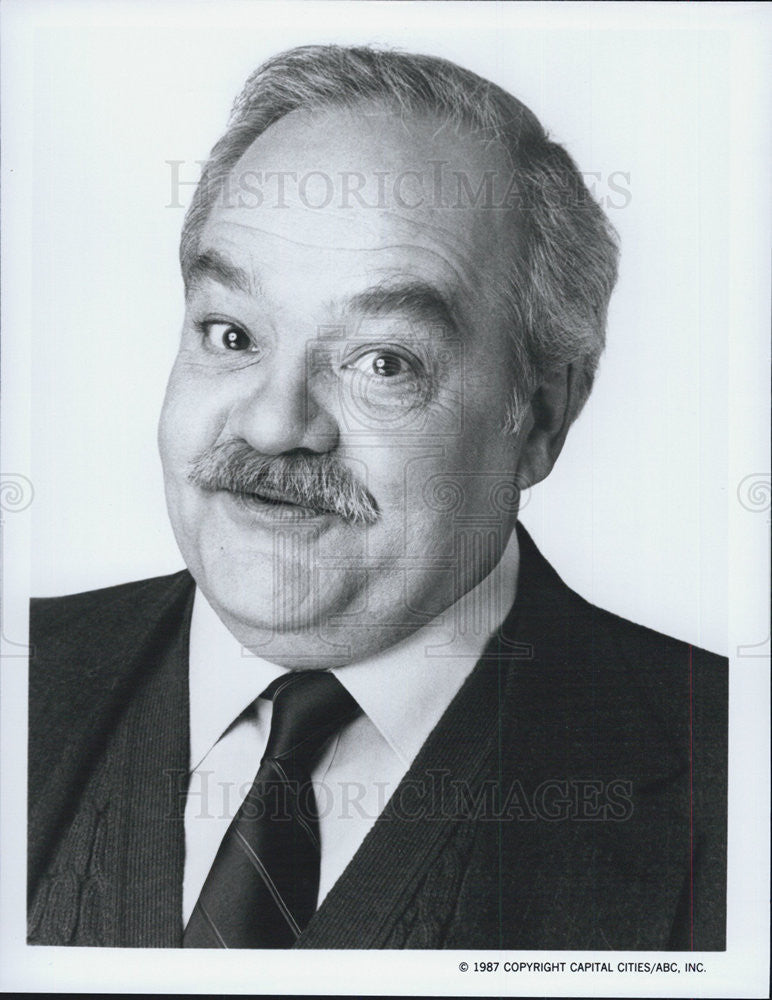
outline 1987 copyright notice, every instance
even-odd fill
[[[668,961],[621,961],[617,962],[593,961],[545,961],[541,962],[515,961],[475,961],[471,965],[463,960],[458,967],[460,972],[494,973],[500,971],[507,973],[630,973],[644,974],[701,973],[706,971],[704,964],[698,961],[672,962]]]

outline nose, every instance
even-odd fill
[[[321,454],[335,449],[339,439],[339,427],[336,418],[314,393],[306,374],[305,362],[289,368],[270,365],[259,374],[257,384],[251,384],[232,410],[229,423],[234,434],[248,443],[258,452],[265,455],[277,455],[297,449],[309,450]]]

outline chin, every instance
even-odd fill
[[[223,574],[216,571],[205,574],[199,587],[231,631],[246,632],[262,635],[296,635],[308,630],[319,631],[321,620],[309,574],[287,575],[277,588],[273,572],[269,567],[251,580],[248,574],[235,574],[231,566]]]
[[[332,667],[350,661],[353,654],[348,645],[325,633],[317,615],[308,615],[308,609],[289,605],[275,616],[272,599],[259,607],[254,603],[238,600],[231,603],[229,607],[217,606],[221,619],[245,649],[257,656],[282,666],[305,669]]]

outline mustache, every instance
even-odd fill
[[[245,441],[228,441],[211,446],[194,461],[187,477],[193,485],[208,491],[226,490],[242,494],[259,494],[272,500],[285,501],[317,511],[334,513],[352,525],[370,525],[376,523],[380,512],[376,500],[347,467],[332,455],[297,452],[273,456],[263,455],[255,451]]]

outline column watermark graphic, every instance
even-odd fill
[[[0,641],[2,645],[2,657],[26,657],[32,653],[32,649],[28,643],[11,639],[5,632],[5,616],[3,611],[4,599],[4,582],[3,569],[5,558],[5,524],[7,515],[17,514],[28,509],[33,502],[35,493],[32,481],[23,473],[1,473],[0,478]]]

